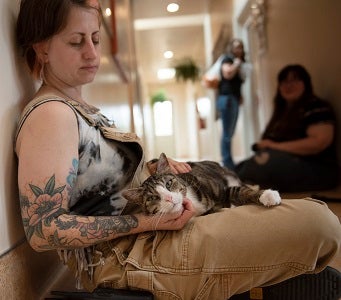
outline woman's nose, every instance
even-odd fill
[[[97,58],[98,54],[98,50],[96,46],[92,41],[87,43],[86,43],[83,56],[84,54],[85,59],[93,59]]]

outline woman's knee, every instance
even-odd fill
[[[302,238],[306,238],[308,242],[315,243],[315,247],[320,247],[320,252],[326,251],[331,255],[335,254],[340,249],[341,241],[341,225],[337,216],[328,208],[327,204],[321,201],[310,198],[306,198],[295,201],[293,200],[288,200],[287,203],[295,207],[293,207],[292,211],[296,211],[297,218],[301,218],[300,223],[302,227],[298,227],[297,230],[300,231],[305,230],[305,234],[302,233]],[[302,240],[303,244],[306,241]],[[319,254],[323,256],[323,253]]]

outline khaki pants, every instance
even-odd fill
[[[303,273],[321,271],[339,250],[341,238],[341,226],[338,219],[324,203],[310,199],[284,200],[280,206],[269,208],[251,205],[230,209],[225,209],[217,213],[195,218],[183,230],[150,232],[123,238],[99,245],[97,249],[103,253],[105,264],[97,267],[94,274],[95,286],[102,285],[117,288],[143,289],[151,291],[157,300],[178,299],[186,300],[199,299],[224,300],[235,294],[244,292],[254,287],[271,285]]]

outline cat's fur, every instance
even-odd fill
[[[159,214],[183,210],[182,202],[185,197],[191,200],[196,210],[198,215],[214,212],[224,207],[239,206],[252,203],[269,207],[280,204],[281,200],[280,196],[278,192],[270,189],[264,190],[255,189],[243,184],[235,173],[213,161],[188,162],[192,169],[189,173],[172,174],[166,155],[162,153],[158,161],[156,173],[145,180],[140,187],[123,191],[122,195],[131,203],[135,203],[141,206],[143,212],[149,214]]]

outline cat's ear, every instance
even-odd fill
[[[159,158],[158,160],[156,172],[157,174],[172,173],[171,168],[169,164],[168,160],[165,154],[163,153],[161,153]]]
[[[122,196],[130,202],[132,203],[141,204],[143,200],[143,189],[141,188],[133,188],[125,190],[122,192]]]

